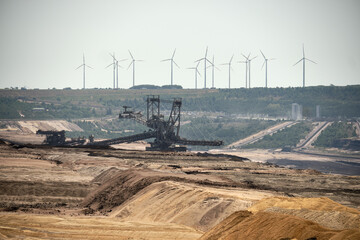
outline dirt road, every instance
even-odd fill
[[[283,122],[264,130],[254,134],[250,136],[235,142],[225,147],[227,148],[231,148],[235,147],[236,148],[240,148],[240,147],[248,144],[253,143],[263,138],[264,136],[272,134],[282,129],[295,125],[298,122],[290,121],[286,121],[288,122]]]

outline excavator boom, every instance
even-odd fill
[[[156,132],[154,131],[149,131],[147,132],[146,132],[134,135],[116,138],[92,143],[91,145],[98,145],[103,146],[116,144],[128,142],[133,142],[147,139],[156,137]]]

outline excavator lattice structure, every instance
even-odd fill
[[[146,132],[129,136],[92,143],[95,145],[109,145],[127,142],[133,142],[147,139],[154,138],[154,141],[150,143],[152,145],[145,150],[152,151],[186,151],[186,147],[181,145],[189,145],[212,146],[220,146],[224,142],[220,141],[188,140],[179,136],[181,117],[181,110],[182,100],[181,98],[177,98],[172,101],[172,106],[169,118],[165,120],[163,115],[160,114],[160,97],[157,95],[151,95],[147,97],[147,105],[146,120],[141,113],[132,111],[130,106],[124,106],[124,111],[119,114],[119,119],[132,119],[150,128],[150,130]],[[161,102],[167,102],[169,101],[163,100]]]

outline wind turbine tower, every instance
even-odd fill
[[[207,68],[206,66],[207,62],[211,64],[212,64],[207,58],[208,47],[206,47],[206,50],[204,58],[198,59],[200,60],[194,61],[197,62],[204,61],[204,89],[206,89],[206,72]]]
[[[215,67],[217,70],[221,70],[219,68],[215,66],[214,57],[214,55],[213,55],[211,67],[212,67],[212,88],[215,88],[214,83],[214,75],[215,77],[214,71]]]
[[[174,59],[174,54],[175,56],[176,49],[175,49],[171,58],[169,59],[162,60],[161,62],[168,61],[170,61],[171,65],[171,87],[173,84],[173,64],[174,64],[179,68],[180,68],[173,59]]]
[[[246,70],[245,68],[246,71],[245,72],[245,88],[248,88],[248,82],[247,78],[248,74],[248,60],[244,61],[240,61],[237,63],[245,63]]]
[[[115,89],[115,74],[116,76],[116,89],[118,89],[118,68],[122,68],[121,67],[118,63],[126,60],[128,59],[123,59],[119,61],[115,58],[115,52],[114,54],[110,54],[110,55],[113,59],[113,63],[109,64],[106,68],[112,66],[113,66],[113,89]]]
[[[75,70],[80,69],[78,68],[83,67],[83,89],[85,89],[85,68],[87,67],[93,69],[93,68],[87,65],[86,65],[85,61],[85,57],[83,53],[83,64],[76,68]]]
[[[115,89],[115,74],[117,69],[116,68],[116,62],[115,53],[112,54],[114,55],[110,54],[110,57],[111,55],[113,59],[113,63],[109,64],[106,68],[111,67],[109,66],[113,66],[113,89]]]
[[[198,71],[198,67],[200,63],[199,61],[196,66],[197,67],[192,67],[187,69],[194,69],[195,71],[195,89],[197,89],[197,75],[200,75],[201,76],[200,72]]]
[[[264,64],[263,62],[262,68],[263,68],[265,64],[265,88],[267,88],[267,82],[268,84],[267,77],[267,65],[268,61],[276,60],[274,58],[268,59],[265,57],[264,53],[260,50],[261,53],[264,59]]]
[[[243,55],[247,62],[248,68],[249,84],[249,88],[251,88],[251,61],[257,57],[258,56],[256,56],[252,58],[250,58],[250,53],[247,57],[244,55]]]
[[[129,53],[132,59],[132,60],[129,66],[128,65],[128,70],[132,64],[133,67],[133,86],[135,86],[135,62],[138,61],[144,61],[142,60],[136,60],[131,53],[129,49]]]
[[[220,64],[223,65],[228,65],[229,67],[228,71],[230,72],[228,72],[229,76],[229,81],[228,79],[229,83],[228,81],[229,85],[229,90],[231,86],[230,84],[231,84],[230,80],[231,82],[231,68],[232,70],[231,66],[232,60],[234,55],[233,54],[229,62],[228,63]]]
[[[292,66],[294,66],[298,64],[299,62],[303,61],[303,87],[305,87],[305,61],[307,60],[313,63],[317,64],[317,63],[305,57],[304,44],[303,45],[303,58],[301,59]]]

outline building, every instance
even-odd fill
[[[320,105],[316,105],[316,117],[317,119],[321,118]]]
[[[294,120],[301,120],[303,119],[302,112],[302,106],[296,103],[294,103],[292,104],[292,108],[291,119]]]

